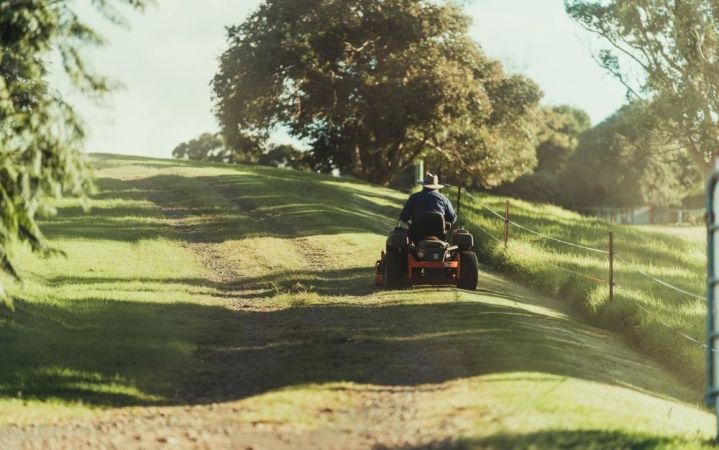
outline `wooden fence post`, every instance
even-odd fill
[[[613,232],[609,232],[609,252],[608,256],[609,260],[609,301],[613,301],[614,293],[614,245]]]
[[[507,199],[505,208],[504,229],[504,246],[505,250],[506,250],[508,246],[509,232],[509,199],[508,201]]]

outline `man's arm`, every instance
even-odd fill
[[[446,196],[445,199],[445,221],[451,224],[455,224],[454,223],[457,219],[457,215],[453,208],[453,207],[450,201]]]
[[[408,223],[412,217],[414,208],[414,195],[411,195],[405,204],[399,216],[399,220],[403,222]]]

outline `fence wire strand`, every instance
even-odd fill
[[[479,199],[469,192],[465,191],[465,193],[478,202],[479,206],[498,218],[503,222],[507,222],[512,225],[525,231],[551,241],[570,246],[598,253],[609,255],[609,251],[589,247],[548,236],[507,219],[504,215],[483,204]],[[671,284],[665,281],[650,275],[640,269],[636,268],[637,273],[669,289],[695,299],[704,300],[706,298]],[[706,350],[708,346],[697,339],[679,330],[658,316],[656,320],[665,327],[687,341],[692,343],[701,348]],[[603,284],[607,281],[580,273],[546,261],[544,262],[558,269],[565,271],[594,282]],[[479,225],[476,226],[494,240],[501,243],[505,241],[497,237]],[[635,304],[649,316],[656,316],[649,309],[639,303]],[[618,261],[636,266],[636,264],[620,256],[613,254]],[[513,251],[533,259],[539,259],[535,256],[521,251],[521,250],[514,248]],[[719,349],[714,349],[713,352],[719,352]]]
[[[609,254],[608,251],[578,244],[566,241],[550,236],[541,233],[526,227],[511,220],[507,221],[511,225],[538,236],[542,238],[573,247],[604,254]],[[500,213],[479,202],[480,206],[503,221],[507,219]],[[466,194],[475,200],[480,201],[472,194],[468,192]]]
[[[536,231],[530,229],[510,220],[509,223],[514,226],[528,232],[549,240],[573,247],[604,254],[609,254],[608,251],[585,246],[578,244],[573,243],[542,234]]]
[[[566,268],[550,262],[544,261],[546,263],[558,269],[575,275],[580,277],[594,282],[600,284],[604,284],[605,280],[586,275],[582,273],[575,271]],[[479,225],[476,226],[491,238],[499,243],[503,244],[503,240],[497,237]],[[537,256],[529,254],[513,247],[512,251],[522,255],[526,257],[531,258],[536,260],[540,259]]]
[[[503,240],[495,236],[491,233],[485,229],[481,226],[477,224],[475,224],[479,229],[489,236],[489,237],[498,242],[503,243]]]
[[[589,247],[548,236],[536,231],[523,226],[522,225],[510,220],[510,224],[523,230],[543,238],[567,245],[586,250],[609,255],[609,252],[604,250]],[[635,269],[639,274],[652,280],[657,283],[675,291],[696,299],[704,300],[706,298],[673,285],[667,282],[652,276],[639,269]],[[507,219],[498,212],[484,205],[480,202],[480,206],[503,221]],[[623,262],[632,264],[631,262],[614,254],[616,259]],[[472,194],[465,191],[467,195],[468,195],[475,200],[480,201]],[[598,279],[592,277],[593,281]],[[492,237],[497,240],[499,239],[493,236]]]
[[[707,344],[701,342],[697,339],[689,335],[678,330],[673,326],[667,322],[660,318],[655,319],[661,324],[679,336],[705,350],[708,348]],[[635,304],[648,315],[651,316],[652,314],[650,310],[639,303]],[[717,352],[718,350],[714,348],[713,352]]]
[[[548,240],[572,247],[578,248],[592,252],[600,253],[608,255],[608,251],[592,247],[588,247],[585,245],[576,244],[573,242],[565,241],[539,232],[526,227],[512,220],[507,221],[511,225],[527,232]],[[504,216],[487,206],[480,204],[480,206],[501,219],[504,222],[506,220]]]
[[[543,262],[560,270],[570,273],[593,282],[599,284],[605,284],[606,280],[601,279],[594,277],[575,271],[566,268],[550,262],[544,261]],[[538,260],[539,258],[533,255],[531,255],[516,248],[513,248],[512,251],[524,256]]]
[[[677,292],[699,300],[705,300],[705,297],[696,294],[673,285],[667,282],[650,275],[641,270],[637,268],[636,271],[643,276],[652,280],[657,283],[662,285]],[[615,258],[620,261],[628,264],[632,264],[636,266],[636,264],[619,256],[615,254]]]

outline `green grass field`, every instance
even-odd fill
[[[265,448],[705,448],[713,434],[714,420],[700,405],[698,353],[631,305],[638,300],[682,330],[700,335],[701,304],[666,296],[633,274],[631,265],[619,266],[616,303],[607,305],[605,287],[583,284],[546,266],[542,261],[554,260],[593,275],[602,272],[602,259],[569,253],[517,235],[510,244],[538,256],[538,263],[504,252],[476,233],[485,261],[527,284],[531,290],[484,271],[477,293],[437,287],[388,292],[373,286],[373,264],[406,194],[350,180],[266,168],[199,164],[104,155],[94,157],[100,192],[90,202],[91,210],[86,214],[78,201],[60,203],[58,216],[45,223],[46,233],[67,256],[40,259],[21,248],[15,252],[25,283],[9,286],[16,299],[16,314],[0,326],[0,448],[12,448],[17,442],[115,442],[120,447],[151,447],[175,432],[181,448],[235,448],[238,442]],[[644,265],[651,258],[647,271],[701,293],[701,243],[664,233],[616,227],[618,252]],[[513,202],[514,220],[553,235],[590,245],[601,245],[606,225],[555,209]],[[496,232],[498,226],[474,207],[465,217]],[[503,199],[488,198],[481,201],[498,208]],[[583,322],[587,318],[613,332]]]
[[[635,227],[610,224],[604,221],[585,217],[548,205],[537,205],[510,199],[511,220],[528,228],[559,239],[603,250],[608,249],[608,231],[614,231],[615,261],[615,294],[613,303],[608,300],[608,256],[547,240],[515,227],[510,227],[510,244],[506,252],[501,244],[491,239],[484,239],[482,249],[484,260],[500,271],[549,295],[563,299],[590,317],[591,321],[625,336],[642,349],[676,370],[684,382],[700,391],[703,387],[705,371],[705,352],[700,346],[681,336],[686,335],[703,343],[705,337],[706,309],[704,301],[670,289],[644,276],[641,272],[702,297],[705,293],[706,235],[702,227]],[[507,198],[490,197],[479,201],[472,199],[468,218],[478,236],[488,237],[479,227],[499,237],[503,236],[503,222],[480,206],[484,205],[503,212]],[[568,269],[597,280],[578,276],[563,269]]]

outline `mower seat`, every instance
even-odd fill
[[[409,231],[409,237],[413,242],[418,243],[424,239],[429,237],[433,237],[441,241],[446,241],[445,223],[444,216],[441,214],[433,212],[428,212],[419,214],[413,218]]]

